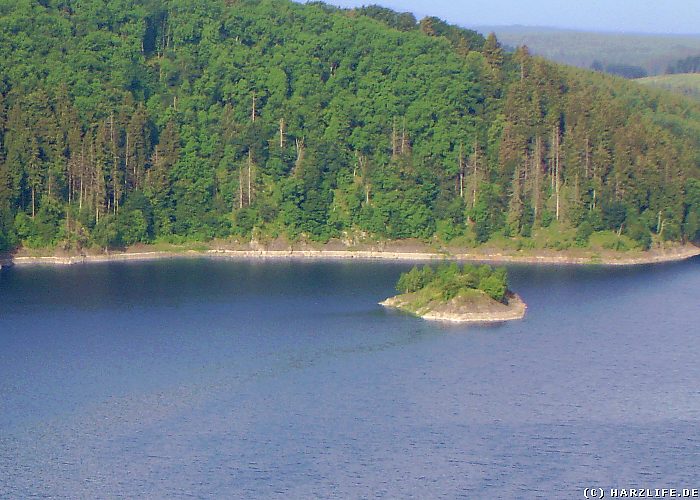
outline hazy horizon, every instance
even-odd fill
[[[454,0],[434,0],[427,6],[422,0],[324,0],[329,4],[341,7],[356,7],[375,4],[399,11],[411,11],[418,17],[435,16],[465,27],[507,27],[514,26],[565,29],[582,31],[645,34],[699,35],[700,3],[695,0],[668,0],[664,2],[651,2],[647,0],[589,0],[585,2],[563,2],[556,0],[471,0],[468,5],[455,4]]]

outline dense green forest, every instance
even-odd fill
[[[594,231],[610,231],[643,248],[655,240],[697,240],[700,234],[700,105],[597,73],[559,66],[531,56],[525,47],[506,54],[496,39],[451,26],[435,18],[421,19],[376,7],[343,11],[320,3],[301,5],[284,0],[0,0],[0,248],[58,246],[68,249],[117,247],[142,242],[285,237],[321,241],[336,238],[424,239],[475,245],[496,237],[526,240],[541,227],[571,232],[574,244],[585,246]]]

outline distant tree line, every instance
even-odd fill
[[[666,73],[669,74],[694,73],[700,73],[700,55],[696,56],[691,56],[684,59],[678,61],[668,67]]]
[[[635,79],[647,77],[648,73],[645,69],[639,66],[619,63],[603,64],[600,60],[595,60],[590,67],[595,71],[603,72],[629,79]]]

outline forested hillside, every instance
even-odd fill
[[[530,56],[525,48],[507,55],[496,41],[431,18],[417,22],[412,16],[377,8],[342,10],[316,3],[302,6],[285,0],[0,0],[0,247],[112,247],[144,242],[287,236],[322,241],[332,238],[417,238],[478,244],[494,237],[528,238],[538,227],[575,231],[577,244],[585,245],[593,231],[612,230],[647,248],[653,240],[698,239],[700,224],[700,106],[608,76],[558,66]]]

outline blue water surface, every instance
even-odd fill
[[[395,280],[411,264],[370,262],[240,262],[184,259],[170,261],[8,269],[0,272],[0,497],[103,498],[233,498],[581,498],[584,487],[700,488],[700,350],[700,260],[635,268],[511,266],[511,285],[529,305],[526,320],[491,326],[451,326],[435,324],[382,308],[376,303],[392,294]]]

